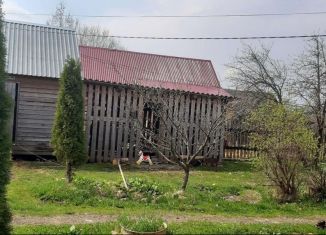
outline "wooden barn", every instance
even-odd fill
[[[4,29],[7,45],[7,71],[10,78],[6,85],[14,104],[12,118],[12,125],[13,153],[30,155],[39,154],[47,155],[52,153],[49,143],[55,110],[55,106],[58,89],[58,79],[63,68],[66,59],[70,57],[78,59],[79,55],[75,32],[71,30],[21,22],[4,21]]]
[[[189,130],[193,130],[194,138],[200,139],[199,132],[200,123],[207,122],[218,115],[222,115],[229,95],[220,85],[211,62],[207,60],[202,60],[107,49],[90,47],[78,47],[75,32],[71,30],[27,23],[6,21],[4,26],[7,45],[7,71],[10,78],[6,85],[8,91],[11,95],[14,102],[12,124],[13,154],[44,155],[52,154],[50,141],[58,89],[58,80],[66,59],[70,57],[81,60],[82,74],[85,86],[84,90],[85,98],[85,127],[87,138],[87,145],[90,162],[108,162],[115,158],[123,157],[135,162],[140,145],[140,137],[132,126],[133,119],[132,115],[136,114],[138,119],[148,126],[154,116],[148,109],[148,104],[143,100],[143,96],[134,88],[158,89],[163,92],[174,114],[175,119],[183,118],[187,123]],[[220,126],[218,132],[211,141],[218,147],[218,151],[212,152],[209,157],[222,160],[224,148],[224,126]],[[157,131],[167,134],[166,130],[161,128]],[[206,147],[202,154],[209,152]]]
[[[140,144],[140,136],[135,131],[132,125],[131,113],[136,112],[139,120],[145,125],[153,119],[150,112],[146,109],[147,105],[143,99],[144,95],[139,93],[135,87],[144,87],[148,89],[159,89],[164,91],[163,95],[169,102],[169,106],[174,114],[174,118],[182,118],[188,123],[187,128],[192,128],[196,139],[200,138],[198,134],[201,123],[206,122],[220,114],[224,113],[224,109],[229,94],[221,87],[211,62],[207,60],[203,60],[134,52],[81,46],[79,49],[85,86],[85,98],[86,130],[88,141],[88,150],[90,162],[106,162],[115,158],[124,157],[132,161],[136,160]],[[223,156],[224,134],[224,125],[222,125],[217,134],[211,141],[217,144],[218,151],[210,154],[210,158],[222,160]],[[158,132],[167,131],[159,128]]]

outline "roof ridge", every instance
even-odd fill
[[[140,52],[127,50],[115,49],[105,48],[89,46],[80,45],[79,47],[98,49],[111,51],[115,51],[123,53],[129,53],[140,54],[152,56],[156,56],[172,58],[182,59],[189,60],[193,60],[197,61],[208,62],[212,64],[211,61],[211,60],[206,59],[202,59],[186,57],[175,56],[165,55],[153,53]]]
[[[39,27],[55,29],[63,30],[68,31],[76,32],[76,30],[68,28],[62,27],[53,26],[44,24],[36,23],[34,23],[22,21],[10,20],[6,19],[4,20],[3,21],[3,22],[8,23],[18,24],[23,25],[27,25]]]

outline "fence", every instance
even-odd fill
[[[123,86],[94,83],[86,83],[85,90],[85,121],[89,160],[91,162],[107,162],[115,158],[127,158],[131,161],[135,160],[136,156],[139,151],[141,138],[133,126],[134,122],[130,116],[137,117],[140,122],[146,123],[152,119],[151,115],[144,110],[145,104],[144,98],[137,90],[131,89],[127,86]],[[182,118],[192,129],[197,139],[201,139],[199,128],[200,122],[208,122],[207,118],[213,118],[221,112],[222,102],[220,98],[212,98],[208,96],[193,95],[189,94],[184,95],[179,99],[174,99],[171,93],[164,93],[169,104],[169,110],[173,111],[175,118]],[[218,146],[218,152],[210,155],[210,157],[220,159],[223,154],[223,128],[221,127],[219,134],[214,137],[214,141]],[[162,136],[168,130],[160,130]],[[203,151],[209,151],[206,147]],[[170,134],[175,135],[175,133]]]

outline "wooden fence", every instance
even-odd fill
[[[257,151],[254,149],[253,149],[246,147],[234,147],[226,146],[224,149],[224,158],[226,159],[241,160],[245,160],[250,159],[256,156],[257,156]]]
[[[138,132],[133,127],[134,121],[130,116],[136,117],[142,123],[147,123],[152,120],[144,120],[144,118],[153,118],[151,115],[144,113],[145,104],[143,96],[139,94],[139,91],[134,90],[127,86],[121,86],[98,83],[86,83],[85,88],[85,121],[88,151],[90,162],[107,162],[115,158],[127,158],[131,161],[135,161],[140,147],[140,137]],[[170,106],[175,118],[181,118],[189,123],[189,128],[194,128],[193,131],[197,138],[201,138],[198,131],[199,122],[203,122],[206,117],[211,118],[221,112],[222,102],[220,98],[211,99],[210,97],[197,95],[191,98],[191,94],[186,95],[177,100],[172,98],[169,93],[165,93]],[[219,148],[218,153],[213,154],[209,157],[222,159],[223,154],[224,128],[221,127],[219,134],[213,139],[218,139],[217,144]],[[160,130],[160,134],[164,135],[168,130]],[[209,151],[206,147],[203,151]]]
[[[233,159],[244,160],[252,158],[256,156],[257,156],[257,152],[255,149],[248,147],[250,146],[249,137],[250,131],[242,129],[242,124],[241,122],[237,120],[237,122],[228,122],[226,125],[224,153],[224,158],[227,159]]]

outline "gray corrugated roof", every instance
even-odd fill
[[[7,72],[10,74],[25,75],[43,77],[59,78],[66,59],[70,57],[75,59],[79,59],[79,53],[75,31],[66,29],[29,23],[8,21],[4,21],[4,32],[6,37],[7,47]]]

